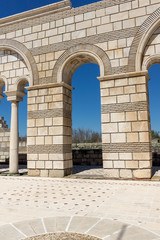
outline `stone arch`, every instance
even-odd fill
[[[15,86],[15,90],[18,91],[24,91],[24,87],[25,87],[27,83],[29,83],[30,80],[28,76],[21,76],[23,77],[19,77],[16,82],[14,88]]]
[[[150,56],[143,62],[142,66],[142,70],[145,71],[149,69],[153,64],[160,63],[160,54],[156,54],[152,56]]]
[[[0,93],[2,89],[3,92],[3,87],[5,84],[5,90],[6,92],[8,88],[8,84],[7,79],[5,76],[1,75],[0,76]]]
[[[98,64],[100,68],[100,72],[101,76],[108,75],[110,75],[112,71],[111,70],[111,66],[110,61],[106,53],[100,48],[94,45],[86,44],[79,44],[79,45],[72,47],[62,54],[62,55],[57,61],[54,67],[53,72],[53,81],[56,82],[64,82],[68,84],[71,84],[71,80],[74,73],[77,68],[86,63],[94,63]]]
[[[159,8],[149,16],[144,22],[138,31],[134,39],[130,50],[129,59],[128,70],[129,72],[140,71],[142,70],[142,63],[143,53],[147,43],[154,32],[160,25],[160,8]]]
[[[33,57],[30,51],[21,43],[15,40],[9,40],[11,39],[5,40],[7,39],[1,39],[0,42],[0,49],[5,49],[12,50],[18,53],[24,60],[28,68],[30,75],[30,79],[29,83],[31,87],[32,86],[38,84],[38,71],[37,66]]]

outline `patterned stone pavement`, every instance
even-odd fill
[[[72,179],[66,178],[62,179],[40,178],[33,178],[24,176],[0,176],[0,184],[1,188],[0,195],[0,240],[17,240],[24,239],[33,235],[44,234],[48,232],[61,231],[79,232],[84,234],[88,234],[101,239],[114,240],[160,240],[160,181],[127,181],[105,180],[83,179]],[[57,224],[57,219],[55,225],[55,217],[62,217],[60,222],[64,229],[54,229]],[[89,170],[93,173],[99,175],[101,168]],[[46,230],[46,224],[50,224],[53,226],[50,229]],[[67,221],[67,226],[64,227],[62,219]],[[71,225],[73,218],[75,220],[73,229]],[[81,173],[86,174],[87,169],[83,171],[81,168]],[[25,167],[21,171],[26,172]],[[42,224],[43,230],[39,229]],[[83,230],[87,225],[87,229]],[[0,171],[6,171],[4,169]],[[77,174],[79,174],[77,168]]]

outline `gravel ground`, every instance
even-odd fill
[[[39,236],[33,237],[31,237],[24,240],[102,240],[99,238],[94,237],[86,235],[85,235],[74,233],[54,233],[52,234],[47,234]]]

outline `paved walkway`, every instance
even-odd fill
[[[142,227],[159,235],[153,235],[150,239],[150,235],[148,232],[149,237],[142,238],[142,229],[137,231],[140,237],[133,238],[139,240],[160,239],[160,182],[130,181],[93,180],[81,179],[56,179],[42,178],[18,177],[8,177],[0,176],[0,183],[1,188],[0,195],[0,225],[24,221],[33,219],[60,216],[73,216],[110,219],[112,221],[122,222],[124,227],[132,224],[135,226]],[[8,240],[22,239],[20,238],[5,238]],[[117,238],[119,240],[132,239],[132,238]],[[105,224],[102,223],[103,228],[106,229]],[[8,228],[3,226],[8,233]],[[117,230],[113,229],[114,235]],[[0,239],[6,240],[4,238],[0,237]],[[116,238],[108,238],[108,240]],[[0,233],[5,231],[0,230]]]
[[[4,176],[0,176],[0,184],[1,188],[0,195],[0,240],[17,240],[24,239],[30,236],[50,232],[60,231],[70,232],[70,231],[84,234],[88,234],[101,239],[114,240],[160,240],[160,181],[124,181],[104,180],[82,179],[72,179],[66,178],[62,179],[44,178],[32,178],[24,175],[15,177]],[[95,168],[89,171],[89,168],[79,168],[75,167],[75,174],[80,175],[94,174],[98,176],[103,170],[99,168]],[[158,167],[153,170],[159,175]],[[26,168],[22,167],[21,172],[26,172]],[[9,170],[3,167],[0,172]],[[59,224],[61,228],[54,229]]]

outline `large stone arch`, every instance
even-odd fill
[[[159,8],[151,14],[144,22],[138,31],[134,39],[130,50],[129,59],[128,70],[129,72],[133,72],[137,71],[137,72],[142,70],[142,63],[143,53],[147,43],[154,32],[160,25],[160,8]]]
[[[112,71],[111,70],[111,66],[110,61],[106,53],[100,48],[94,45],[86,44],[79,44],[79,45],[72,47],[62,54],[62,55],[57,61],[53,70],[53,82],[64,82],[68,84],[71,84],[71,80],[74,73],[77,68],[86,63],[95,63],[99,65],[100,69],[100,75],[102,76],[106,75],[110,75]]]
[[[33,57],[29,50],[21,43],[15,40],[5,39],[1,39],[0,42],[0,49],[5,49],[12,50],[18,53],[24,60],[28,68],[30,75],[30,83],[29,81],[30,86],[32,86],[38,84],[38,71],[37,66]]]

